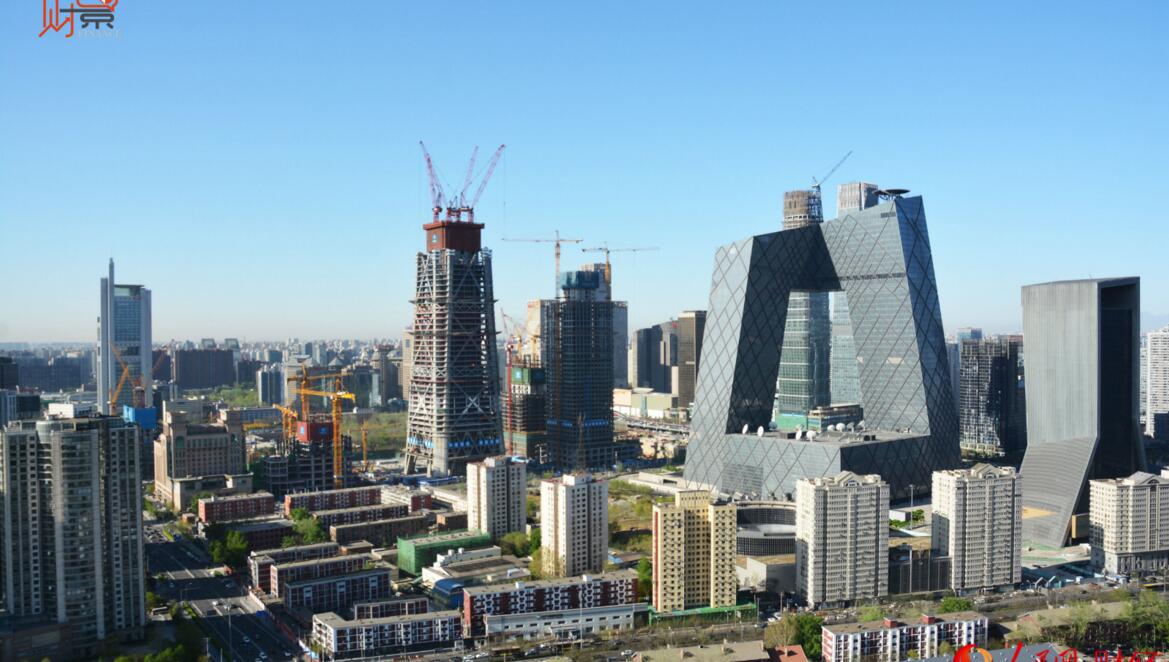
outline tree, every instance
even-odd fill
[[[1100,617],[1100,612],[1088,602],[1075,602],[1068,610],[1068,627],[1069,631],[1068,644],[1075,649],[1083,646],[1089,624]]]
[[[533,552],[542,546],[542,538],[541,529],[537,528],[533,528],[529,537],[529,553]]]
[[[323,542],[328,539],[320,524],[307,509],[301,508],[292,509],[291,515],[294,522],[294,531],[299,541],[299,544],[309,544]]]
[[[542,548],[536,548],[530,555],[531,561],[530,559],[529,570],[533,579],[539,579],[545,577],[542,558]]]
[[[942,641],[938,647],[938,656],[948,656],[954,654],[954,648],[952,644],[948,641]]]
[[[766,647],[798,645],[802,647],[808,659],[815,659],[821,656],[822,625],[824,620],[810,613],[799,614],[787,613],[778,622],[770,624],[764,631],[764,643]]]
[[[795,645],[799,638],[799,626],[795,619],[785,616],[777,622],[770,623],[765,629],[763,635],[764,646],[767,648],[775,648],[781,646],[788,646]]]
[[[880,620],[884,618],[885,614],[884,610],[878,605],[871,605],[861,608],[858,614],[858,620],[862,622],[868,622]]]
[[[503,554],[519,557],[527,557],[530,551],[530,540],[528,536],[521,532],[511,532],[504,535],[498,542]]]
[[[238,531],[229,531],[224,540],[216,540],[211,543],[210,550],[213,562],[235,568],[241,567],[246,562],[248,553],[248,543],[245,537]]]
[[[938,612],[941,613],[951,613],[963,611],[968,611],[973,609],[973,602],[968,599],[960,598],[953,596],[947,596],[942,598]]]
[[[638,563],[636,568],[637,576],[637,596],[638,600],[647,600],[653,594],[653,586],[652,563],[649,558],[643,557]]]
[[[148,610],[151,610],[159,606],[160,606],[161,602],[155,593],[148,591],[145,596],[146,606]]]

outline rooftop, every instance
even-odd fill
[[[320,558],[286,562],[275,565],[281,572],[285,572],[295,568],[308,567],[328,564],[347,561],[348,560],[364,560],[372,563],[374,560],[373,556],[369,554],[351,554],[347,555],[339,555]]]
[[[464,541],[468,539],[484,537],[490,537],[486,533],[476,530],[463,529],[463,530],[426,534],[400,538],[401,540],[416,545],[422,544],[426,545],[450,542]]]
[[[384,624],[454,618],[462,618],[462,613],[457,610],[446,610],[379,618],[347,620],[333,612],[328,612],[314,615],[313,619],[331,628],[345,628],[378,626]]]
[[[959,622],[986,619],[987,617],[981,613],[970,611],[963,611],[930,616],[924,615],[920,619],[913,621],[894,621],[893,627],[900,627],[922,625],[927,617],[936,623]],[[867,622],[824,625],[825,630],[834,634],[845,634],[877,631],[888,629],[885,619]]]
[[[385,565],[385,566],[362,570],[341,575],[336,575],[324,577],[300,580],[288,583],[288,588],[290,589],[302,586],[350,580],[383,575],[394,571],[393,566]]]
[[[674,648],[657,649],[640,653],[640,660],[647,661],[669,660],[673,661],[682,660],[732,662],[752,662],[766,660],[783,660],[787,662],[808,662],[800,646],[788,647],[782,654],[764,648],[762,640],[733,642]]]
[[[219,502],[238,501],[262,498],[274,498],[271,493],[264,491],[260,491],[253,493],[236,494],[226,495],[213,495],[199,499],[200,502]]]
[[[465,589],[468,595],[483,594],[543,588],[548,588],[571,585],[581,584],[592,581],[611,581],[631,579],[636,579],[636,572],[632,570],[621,570],[621,571],[576,577],[525,581],[508,584],[499,584],[471,587]]]

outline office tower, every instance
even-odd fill
[[[842,291],[830,293],[831,316],[830,325],[831,331],[829,367],[830,400],[832,404],[852,404],[861,402],[856,346],[854,341],[847,295]],[[862,182],[853,182],[838,185],[837,214],[841,216],[849,212],[858,211],[874,206],[878,201],[878,187],[874,184]]]
[[[11,422],[19,420],[40,418],[42,406],[40,394],[34,393],[23,393],[15,390],[5,389],[0,389],[0,428]]]
[[[631,344],[629,361],[630,367],[630,382],[631,388],[647,388],[658,392],[669,392],[668,388],[662,391],[662,377],[663,371],[661,361],[663,342],[663,330],[661,325],[635,330]]]
[[[796,485],[796,578],[798,595],[809,606],[834,605],[884,597],[888,592],[888,526],[889,486],[877,475],[859,475],[846,471],[833,476],[801,479]]]
[[[624,301],[614,301],[613,306],[613,354],[614,388],[625,388],[629,386],[628,364],[629,342],[628,303]]]
[[[1169,325],[1159,330],[1148,333],[1146,337],[1145,405],[1146,435],[1160,440],[1169,440]]]
[[[283,369],[277,365],[268,365],[258,370],[256,374],[256,382],[258,401],[262,404],[273,405],[283,403],[285,385]]]
[[[145,572],[142,535],[138,428],[115,417],[19,421],[0,432],[0,552],[7,611],[13,616],[46,623],[67,624],[74,657],[89,657],[106,637],[141,638],[145,622]]]
[[[1020,470],[1024,478],[1024,540],[1059,548],[1070,538],[1085,537],[1089,479],[1123,477],[1145,469],[1146,461],[1138,423],[1138,380],[1139,278],[1064,281],[1025,286],[1022,290],[1024,337],[1026,341],[1027,383],[1026,388],[1027,450]]]
[[[673,504],[655,504],[653,508],[653,606],[658,613],[702,607],[727,607],[736,605],[737,582],[735,572],[736,538],[736,506],[732,503],[712,500],[709,492],[698,490],[676,492]]]
[[[701,359],[701,351],[706,319],[706,311],[699,310],[695,311],[684,311],[678,318],[678,404],[680,408],[689,408],[694,402],[694,391]]]
[[[960,340],[959,414],[960,430],[959,437],[962,447],[983,452],[1003,453],[1013,457],[1021,455],[1026,447],[1026,423],[1022,336],[1015,335]]]
[[[209,476],[239,475],[246,472],[246,442],[239,411],[228,410],[226,423],[208,423],[181,409],[181,404],[167,402],[164,408],[161,434],[154,442],[155,490],[159,498],[170,501],[177,510],[188,506],[176,484],[182,479]]]
[[[448,212],[446,219],[440,221],[437,210],[433,222],[426,225],[427,251],[418,253],[415,304],[410,352],[409,424],[407,442],[407,470],[421,469],[437,475],[456,475],[464,472],[467,463],[503,452],[499,399],[499,388],[491,262],[491,252],[481,247],[482,224],[460,221],[461,214]]]
[[[1090,480],[1090,538],[1093,566],[1110,575],[1163,575],[1169,563],[1169,471],[1164,469],[1159,476],[1141,472],[1122,478]]]
[[[895,499],[909,497],[909,485],[928,486],[932,471],[959,466],[958,429],[922,198],[902,196],[903,189],[883,192],[884,202],[833,220],[748,238],[717,249],[685,474],[687,480],[718,487],[722,491],[781,498],[793,492],[797,479],[812,476],[830,476],[843,471],[884,476]],[[857,358],[864,417],[864,429],[823,431],[812,439],[798,433],[768,432],[786,325],[786,297],[790,292],[846,291]]]
[[[19,369],[13,358],[0,356],[0,389],[16,389],[19,384]]]
[[[547,384],[546,371],[540,366],[538,357],[519,355],[513,361],[507,376],[505,409],[503,422],[506,450],[508,454],[528,458],[542,464],[550,461],[547,440]]]
[[[193,350],[177,350],[172,354],[173,381],[180,389],[208,389],[235,383],[235,366],[232,350],[205,348]]]
[[[1019,476],[1013,467],[997,467],[980,463],[968,469],[939,471],[934,473],[932,487],[932,549],[934,554],[950,557],[951,579],[950,588],[959,591],[1014,585],[1021,580],[1022,520],[1022,496]]]
[[[583,474],[578,474],[543,480],[540,485],[540,510],[542,557],[545,575],[570,577],[603,570],[607,556],[609,535],[608,528],[608,483]]]
[[[827,291],[808,292],[796,291],[789,294],[786,304],[786,313],[777,385],[774,420],[781,429],[792,429],[805,424],[804,418],[811,409],[830,404],[829,364],[830,332]],[[789,191],[784,194],[783,230],[793,230],[823,223],[819,188],[808,190]]]
[[[99,320],[97,358],[97,381],[98,401],[106,414],[121,414],[120,405],[131,405],[135,385],[140,383],[143,393],[143,403],[153,402],[153,385],[151,376],[152,358],[151,291],[140,285],[116,284],[114,273],[114,261],[110,259],[108,277],[101,279],[101,307]],[[109,405],[115,401],[116,412]]]
[[[541,308],[541,364],[544,368],[547,382],[547,431],[551,461],[563,469],[579,470],[610,467],[616,463],[612,414],[613,381],[612,372],[612,302],[602,299],[602,275],[595,271],[574,271],[560,273],[560,297],[555,300],[543,300]]]
[[[468,528],[483,531],[496,540],[509,532],[524,532],[526,520],[526,462],[512,457],[489,457],[480,462],[467,463],[467,476]]]

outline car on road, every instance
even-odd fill
[[[632,657],[635,655],[635,651],[631,649],[626,649],[621,652],[622,657]]]
[[[251,640],[249,636],[245,635],[243,638],[244,643],[251,643]]]

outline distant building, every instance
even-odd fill
[[[23,393],[15,390],[5,389],[0,389],[0,428],[14,421],[40,418],[42,407],[40,395],[35,393]]]
[[[0,356],[0,389],[4,389],[15,390],[19,385],[19,369],[13,358],[4,356]]]
[[[180,388],[186,390],[208,389],[235,384],[236,378],[233,351],[224,349],[196,349],[192,350],[175,350],[172,355],[173,371],[173,382]]]
[[[542,556],[545,574],[549,576],[574,576],[603,570],[607,557],[609,536],[608,525],[608,483],[603,480],[596,480],[587,475],[564,475],[554,479],[542,480],[540,486],[541,504],[540,508]]]
[[[141,384],[145,404],[153,401],[153,382],[150,377],[152,354],[151,291],[140,285],[116,284],[114,273],[114,261],[110,259],[108,278],[101,278],[101,301],[96,368],[98,401],[106,414],[121,415],[120,405],[132,404],[132,394],[136,384]],[[110,407],[111,402],[117,403],[115,407]],[[124,372],[127,378],[121,379]]]
[[[706,312],[702,310],[683,311],[678,320],[678,382],[677,386],[678,406],[687,409],[693,404],[695,389],[701,358],[701,349],[706,319]]]
[[[269,405],[282,404],[284,397],[284,372],[279,366],[270,365],[257,370],[255,378],[258,399],[260,403]]]
[[[824,662],[895,662],[908,659],[930,658],[940,655],[940,647],[944,642],[956,651],[966,645],[985,647],[988,641],[989,619],[984,615],[973,612],[956,612],[936,616],[922,615],[917,622],[904,623],[887,618],[882,621],[826,625],[822,626],[822,653]]]
[[[1087,537],[1086,519],[1088,478],[1114,478],[1128,476],[1147,467],[1139,428],[1138,413],[1140,284],[1138,277],[1065,281],[1025,286],[1022,290],[1024,336],[1026,340],[1027,384],[1027,450],[1020,469],[1028,484],[1023,495],[1024,507],[1031,515],[1023,520],[1024,540],[1058,548],[1070,539]]]
[[[7,613],[26,622],[68,624],[71,651],[60,651],[60,659],[79,659],[97,655],[98,646],[108,638],[141,639],[146,621],[146,595],[142,532],[142,493],[139,472],[139,429],[117,417],[20,421],[0,431],[0,576],[6,589],[1,593]]]
[[[613,356],[614,388],[620,388],[628,386],[629,382],[628,368],[629,340],[628,303],[624,301],[614,301],[613,306]]]
[[[1169,325],[1159,330],[1148,333],[1146,337],[1145,406],[1145,434],[1159,440],[1169,440]]]
[[[798,481],[796,491],[796,538],[797,594],[809,606],[848,604],[867,599],[878,599],[888,594],[888,530],[889,486],[877,475],[859,476],[850,472],[844,472],[831,477],[808,478]]]
[[[676,493],[674,504],[654,504],[652,521],[653,545],[653,606],[658,613],[702,607],[727,607],[736,605],[737,589],[735,574],[736,540],[736,506],[732,503],[713,501],[708,491],[693,490]]]
[[[1090,521],[1092,561],[1095,567],[1109,574],[1142,575],[1160,575],[1169,565],[1169,470],[1163,470],[1160,476],[1139,472],[1123,478],[1090,480]]]
[[[967,469],[934,472],[932,490],[932,545],[934,553],[951,557],[951,588],[958,591],[1010,586],[1021,582],[1022,540],[1022,487],[1019,475],[1012,467],[997,467],[981,463]]]
[[[512,457],[502,456],[487,458],[482,461],[467,464],[468,527],[488,534],[494,539],[498,539],[508,533],[524,531],[526,520],[526,462]]]
[[[960,444],[965,448],[979,451],[1003,453],[1013,457],[1022,455],[1026,448],[1026,407],[1025,398],[1022,336],[1014,335],[961,340],[959,356],[959,400]]]

